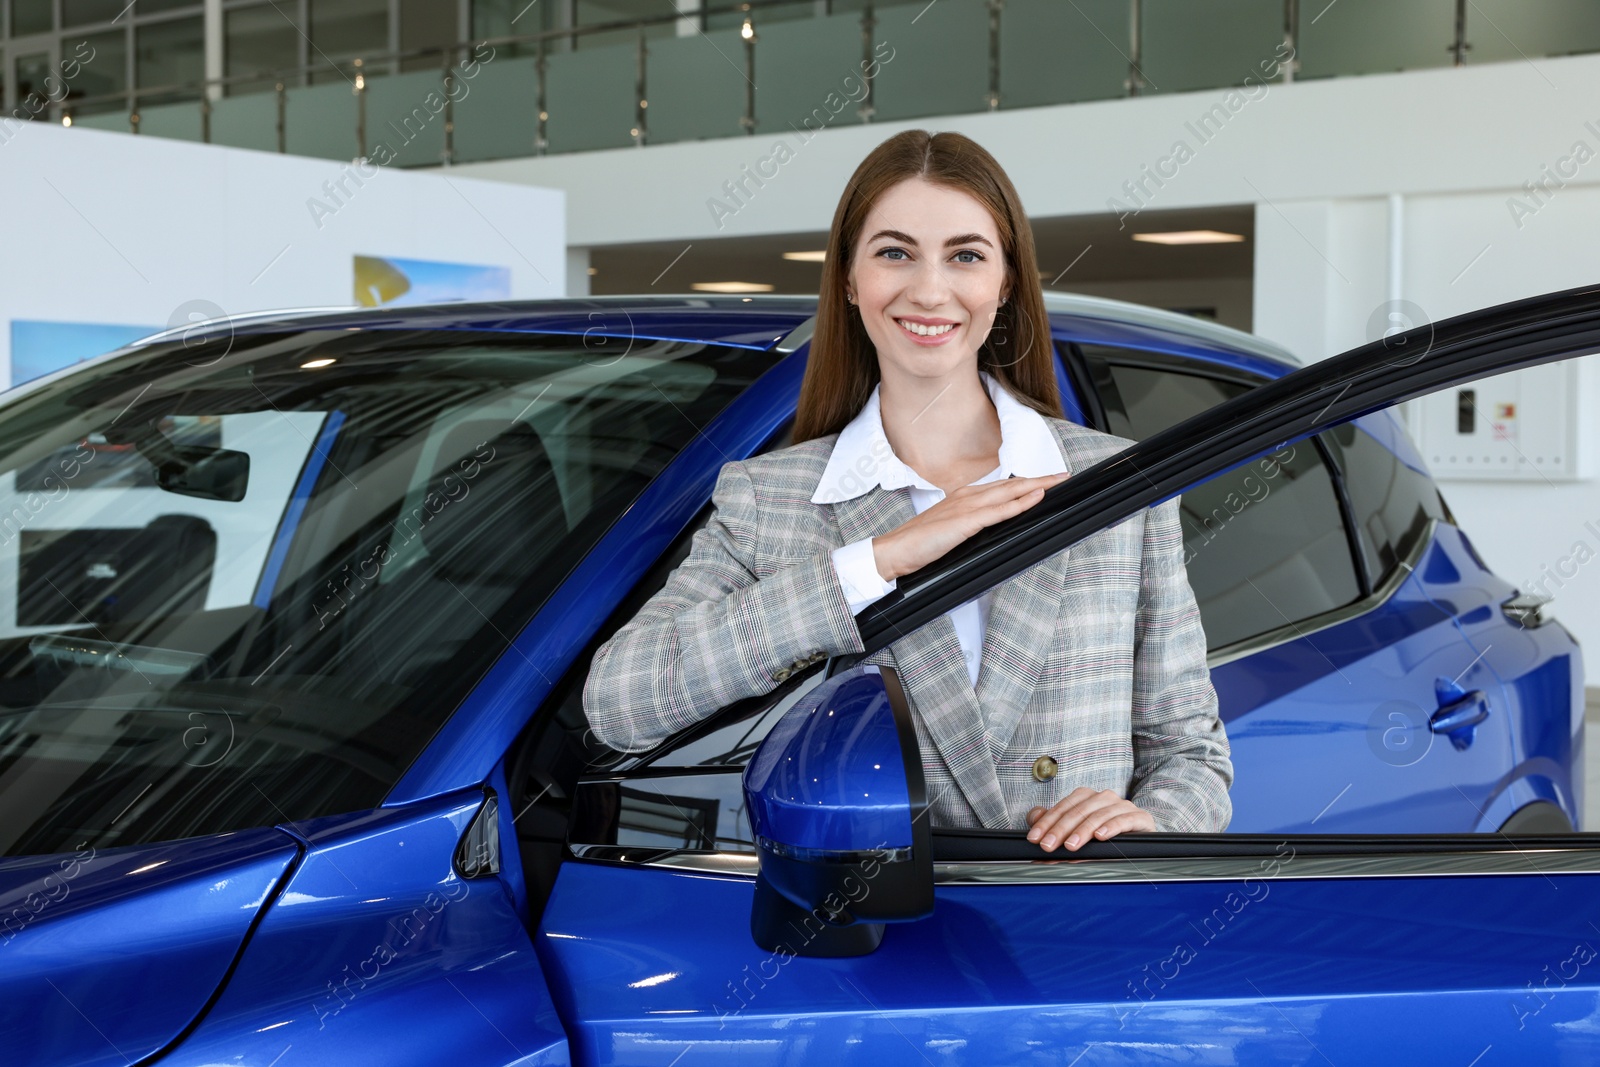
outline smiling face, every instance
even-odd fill
[[[976,367],[976,352],[991,330],[999,302],[1009,295],[1008,268],[995,221],[981,201],[961,190],[911,177],[884,192],[868,213],[852,255],[846,291],[853,295],[864,326],[877,351],[881,373],[936,379],[947,377],[969,362]]]

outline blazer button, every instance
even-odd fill
[[[1032,769],[1032,774],[1036,781],[1043,782],[1051,780],[1056,774],[1058,766],[1057,761],[1047,755],[1038,758],[1034,763]]]
[[[780,683],[784,681],[791,675],[792,671],[790,668],[782,668],[774,672],[773,676],[775,681]]]

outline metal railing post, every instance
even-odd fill
[[[750,16],[746,12],[746,17],[741,29],[741,35],[744,47],[745,72],[745,108],[740,120],[741,126],[746,136],[753,136],[756,128],[756,119],[755,48],[758,37]]]
[[[363,60],[357,57],[354,61],[356,73],[353,91],[357,98],[357,127],[356,131],[357,151],[356,159],[366,159],[366,81],[362,66]]]
[[[1453,54],[1453,66],[1460,66],[1464,64],[1465,53],[1471,48],[1466,39],[1466,0],[1456,0],[1455,9],[1455,34],[1453,44],[1449,47]]]
[[[1140,96],[1145,85],[1141,66],[1142,56],[1142,0],[1129,0],[1129,74],[1124,86],[1129,96]]]
[[[648,102],[646,96],[646,65],[648,51],[645,32],[642,26],[639,31],[636,58],[635,125],[631,132],[636,146],[641,147],[647,143],[647,128],[646,111]]]
[[[874,75],[876,66],[873,62],[873,31],[875,24],[873,5],[870,1],[863,8],[861,23],[862,27],[863,53],[862,66],[866,89],[862,102],[857,113],[863,123],[870,123],[875,113],[875,79]]]
[[[1002,11],[1005,0],[988,0],[989,16],[989,54],[988,58],[989,76],[989,88],[986,100],[988,111],[998,110],[1000,102],[1000,35]]]
[[[451,60],[452,54],[448,51],[443,54],[442,84],[444,95],[444,140],[442,154],[443,165],[447,167],[453,164],[453,130],[454,122],[452,89],[454,84]]]
[[[1284,42],[1289,50],[1289,57],[1281,64],[1282,82],[1292,83],[1299,65],[1298,52],[1298,26],[1299,0],[1284,0]]]
[[[286,154],[286,83],[280,80],[276,84],[276,122],[277,152]]]
[[[541,156],[547,153],[549,144],[547,127],[548,117],[548,109],[546,95],[547,81],[546,38],[539,38],[536,55],[537,91],[537,125],[534,146],[535,154]]]

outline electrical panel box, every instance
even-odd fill
[[[1585,479],[1595,475],[1595,422],[1600,413],[1593,394],[1596,384],[1595,356],[1584,356],[1504,374],[1433,393],[1412,402],[1414,437],[1432,474],[1441,479],[1558,482]]]

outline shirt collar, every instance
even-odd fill
[[[856,497],[881,484],[887,490],[911,486],[937,490],[895,455],[884,434],[879,399],[881,383],[876,384],[860,412],[840,432],[811,502],[834,503]],[[980,369],[979,374],[999,417],[1002,440],[999,450],[1000,476],[1036,477],[1068,471],[1055,433],[1040,413],[1016,399],[995,377]]]

